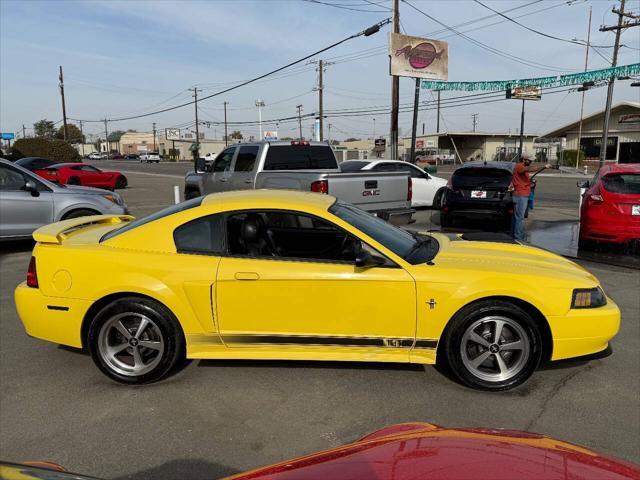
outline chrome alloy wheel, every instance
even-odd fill
[[[485,381],[498,382],[509,380],[518,374],[526,365],[531,354],[530,339],[524,328],[516,321],[510,318],[502,316],[487,316],[476,321],[469,326],[464,334],[460,345],[462,361],[464,365],[474,376]]]
[[[164,353],[165,343],[162,333],[155,322],[145,315],[133,312],[126,312],[114,316],[107,320],[101,328],[98,337],[98,349],[101,357],[108,367],[119,374],[127,376],[141,376],[153,370],[160,362]]]

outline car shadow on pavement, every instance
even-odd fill
[[[25,240],[4,241],[0,243],[0,256],[7,254],[18,253],[32,251],[36,243],[31,239]]]
[[[318,361],[290,360],[199,360],[198,367],[235,368],[284,368],[289,369],[294,368],[317,369],[340,370],[374,370],[397,371],[420,371],[424,369],[423,364],[415,364],[372,362]]]
[[[158,466],[127,475],[119,477],[113,480],[173,480],[177,479],[184,480],[210,480],[230,476],[241,472],[238,470],[219,464],[200,459],[181,459],[170,461]]]

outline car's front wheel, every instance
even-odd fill
[[[478,389],[499,391],[513,388],[525,382],[538,366],[542,355],[541,336],[538,326],[527,312],[515,304],[503,301],[488,300],[475,303],[461,309],[452,320],[438,354],[438,361],[446,363],[457,378],[468,386]]]
[[[173,368],[184,359],[185,354],[184,339],[177,321],[171,312],[164,306],[150,299],[134,297],[126,297],[117,300],[102,309],[91,322],[88,333],[88,345],[92,358],[101,371],[115,381],[128,384],[138,384],[149,383],[160,380],[170,373]]]

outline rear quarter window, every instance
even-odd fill
[[[223,231],[224,215],[217,214],[196,219],[182,225],[174,230],[174,239],[176,250],[180,253],[213,254],[221,254],[224,250],[224,236]]]
[[[263,170],[293,170],[316,169],[338,169],[337,163],[331,147],[319,145],[290,145],[280,146],[275,145],[268,148]]]

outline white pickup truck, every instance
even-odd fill
[[[332,149],[327,143],[298,141],[263,142],[235,144],[227,148],[216,157],[214,161],[206,166],[205,172],[190,172],[186,174],[184,195],[187,199],[211,193],[234,190],[267,188],[309,191],[332,195],[344,201],[357,206],[395,224],[409,224],[414,211],[411,207],[412,186],[410,176],[403,172],[341,173]]]

